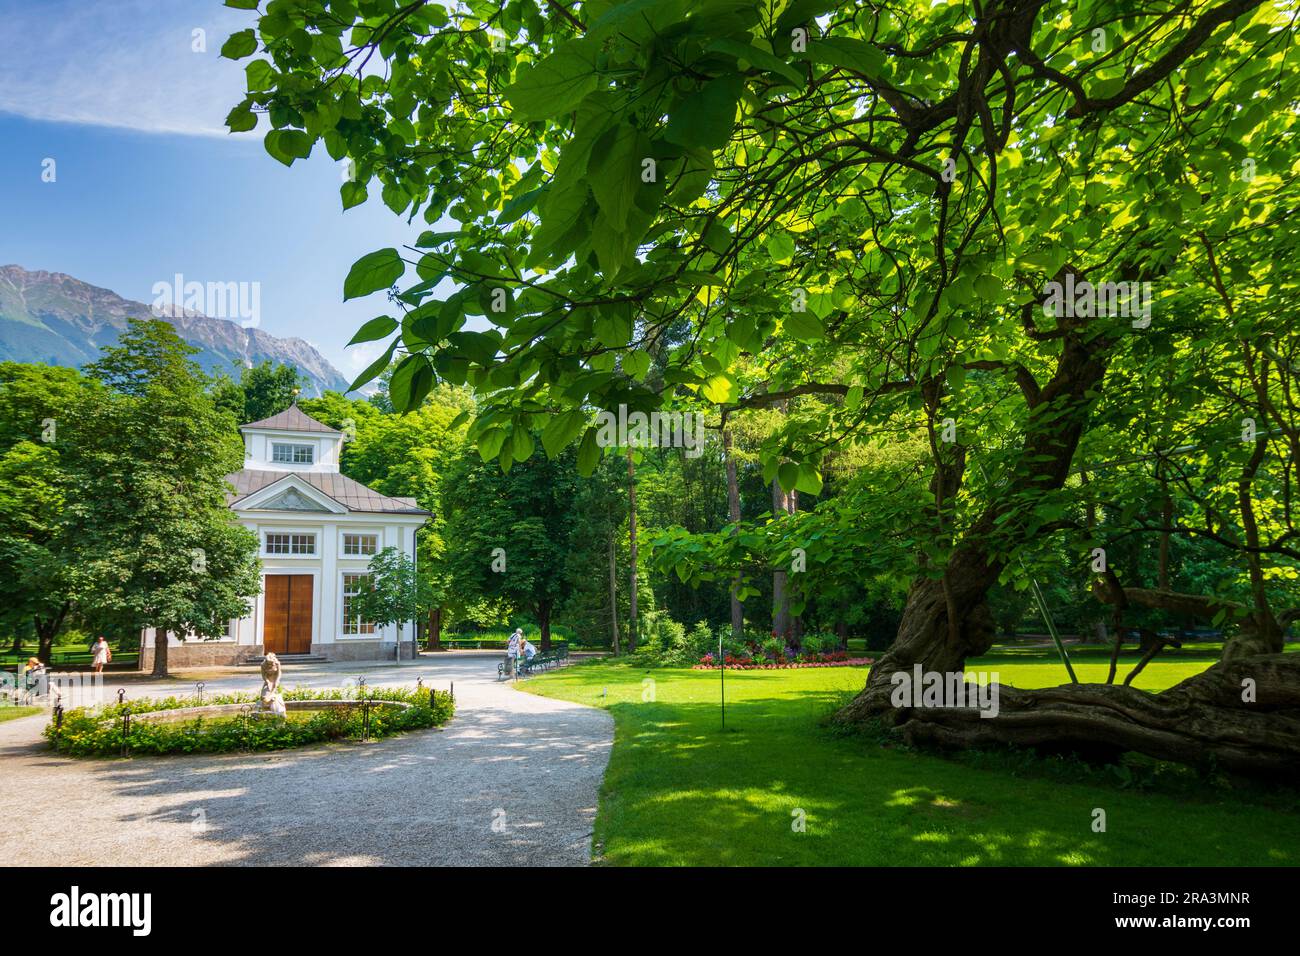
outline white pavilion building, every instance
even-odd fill
[[[262,570],[262,589],[245,617],[230,622],[224,638],[179,640],[169,633],[168,665],[180,667],[238,663],[274,651],[279,657],[307,655],[334,661],[396,659],[398,626],[377,627],[350,613],[350,602],[366,572],[369,558],[385,548],[396,547],[415,558],[415,533],[430,515],[412,499],[385,496],[339,473],[344,434],[309,417],[295,405],[277,415],[241,427],[245,444],[245,468],[227,478],[234,488],[227,502],[239,521],[258,535]],[[414,621],[403,624],[401,658],[410,661],[416,652],[416,630]],[[156,633],[146,628],[142,636],[140,667],[152,668]]]

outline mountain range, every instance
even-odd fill
[[[296,366],[307,381],[305,395],[321,395],[325,390],[345,391],[349,383],[309,342],[297,337],[281,338],[221,317],[215,319],[194,310],[175,308],[159,315],[149,306],[61,273],[30,271],[15,265],[0,266],[0,360],[78,367],[99,358],[101,346],[114,344],[130,318],[160,317],[171,323],[179,336],[200,351],[192,357],[206,372],[224,371],[238,379],[238,366],[255,365],[265,361]]]

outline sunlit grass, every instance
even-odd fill
[[[31,706],[6,706],[0,708],[0,722],[3,722],[33,715],[42,712],[42,708]]]
[[[997,756],[958,760],[882,746],[872,738],[831,732],[824,719],[864,685],[865,667],[726,673],[726,731],[722,729],[719,672],[678,669],[647,670],[604,661],[576,665],[529,680],[522,690],[609,709],[616,722],[615,746],[603,786],[594,837],[597,859],[620,865],[1199,865],[1294,864],[1300,861],[1300,801],[1292,794],[1250,787],[1233,789],[1183,771],[1150,775],[1149,792],[1128,788],[1119,774],[1062,762]],[[1031,663],[1022,656],[997,654],[967,663],[969,670],[999,671],[1001,681],[1021,687],[1052,686],[1067,678],[1050,648]],[[1168,687],[1206,668],[1213,657],[1153,662],[1135,683],[1149,691]],[[1075,664],[1082,681],[1104,681],[1108,663],[1086,657]],[[1096,809],[1106,813],[1106,833],[1092,831]]]

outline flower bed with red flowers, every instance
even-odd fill
[[[865,666],[875,664],[874,658],[850,658],[846,652],[840,651],[828,654],[818,654],[798,655],[790,660],[779,654],[774,658],[725,656],[726,669],[747,670],[789,669],[816,667]],[[691,669],[714,669],[718,667],[716,655],[707,654]]]

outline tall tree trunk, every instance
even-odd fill
[[[551,633],[550,629],[552,606],[552,601],[540,601],[537,607],[540,635],[540,651],[545,654],[551,650]]]
[[[53,640],[56,632],[47,622],[40,622],[37,628],[37,636],[38,644],[36,657],[47,665],[50,664]]]
[[[773,572],[773,595],[772,632],[784,642],[788,642],[791,629],[790,625],[789,602],[787,590],[788,578],[783,562],[779,563]],[[789,496],[783,491],[777,478],[772,479],[772,512],[774,519],[790,513]],[[788,414],[789,400],[782,400],[771,406],[783,415]]]
[[[619,656],[620,650],[618,619],[616,572],[616,554],[614,533],[611,529],[608,541],[609,567],[609,589],[612,647],[615,656]]]
[[[441,636],[443,611],[442,606],[429,609],[427,623],[427,649],[431,651],[442,651]]]
[[[732,455],[732,432],[727,428],[723,429],[724,456],[727,490],[729,520],[734,524],[739,523],[741,515],[736,463]],[[730,601],[732,636],[737,642],[743,639],[744,616],[743,605],[737,595],[740,582],[739,577],[734,577],[731,582]]]
[[[37,656],[40,661],[48,666],[50,662],[53,643],[62,626],[70,607],[70,603],[65,602],[53,618],[43,618],[37,617],[33,619],[38,643]]]
[[[635,468],[633,454],[633,449],[629,446],[627,453],[629,508],[630,578],[628,645],[629,654],[635,652],[638,639],[638,555]]]
[[[1104,646],[1108,643],[1109,636],[1106,624],[1103,619],[1099,618],[1094,620],[1093,625],[1093,637],[1095,641]]]
[[[1168,482],[1161,467],[1159,474],[1159,479],[1162,490],[1162,530],[1159,537],[1157,583],[1157,587],[1162,590],[1170,590],[1170,556],[1171,530],[1173,519],[1173,502],[1168,487]]]
[[[154,658],[152,672],[152,677],[169,677],[168,662],[169,636],[167,632],[160,633],[155,628]]]
[[[786,641],[790,635],[790,624],[789,603],[787,591],[787,572],[783,563],[778,563],[773,572],[773,593],[772,634]],[[775,519],[788,513],[787,497],[777,479],[772,479],[772,493],[773,501],[772,512]]]
[[[802,616],[797,615],[790,615],[789,643],[795,650],[801,650],[802,646],[803,624]],[[792,489],[786,497],[787,513],[792,516],[799,511],[799,493],[797,489]],[[788,614],[789,602],[789,594],[791,587],[791,580],[787,577],[786,588],[786,605]]]

